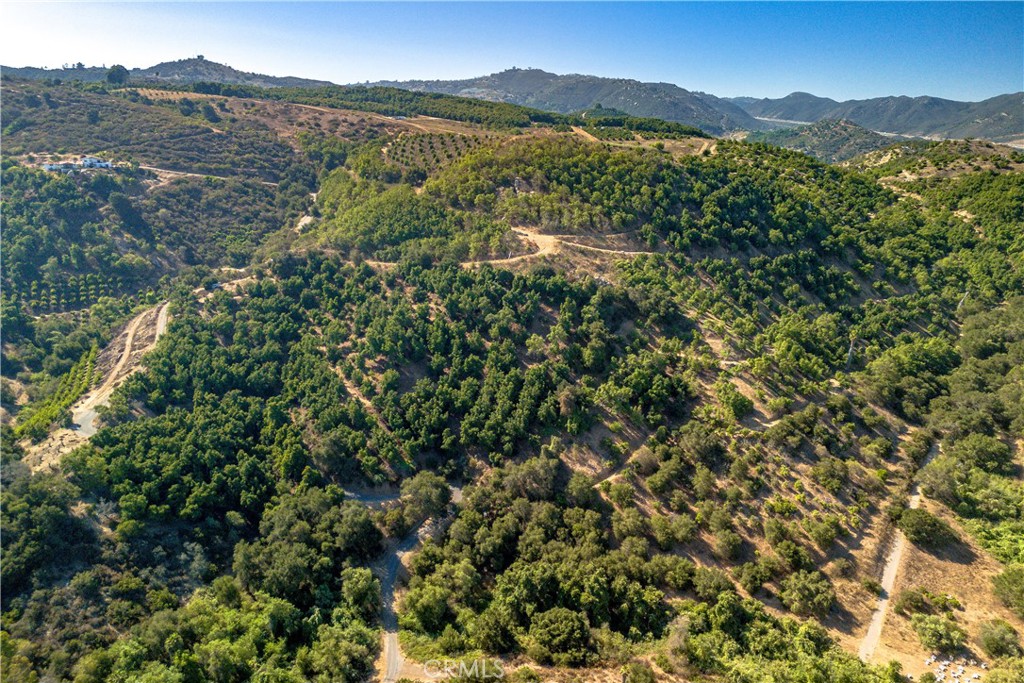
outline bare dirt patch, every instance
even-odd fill
[[[86,442],[96,431],[97,408],[107,404],[113,391],[130,375],[139,369],[142,357],[152,349],[160,335],[166,330],[169,304],[165,303],[145,311],[134,318],[116,335],[114,339],[97,357],[96,368],[103,378],[102,382],[71,408],[72,428],[58,428],[39,444],[26,444],[24,461],[33,471],[50,470],[56,469],[63,456]]]
[[[979,661],[986,661],[977,641],[978,627],[982,621],[998,618],[1008,621],[1019,631],[1024,630],[1024,622],[999,602],[992,593],[992,577],[1001,572],[1003,566],[981,549],[945,508],[926,499],[921,506],[942,518],[955,529],[962,540],[960,545],[947,552],[932,554],[909,543],[894,589],[894,595],[905,589],[923,587],[935,594],[948,594],[957,598],[963,606],[963,610],[954,610],[955,622],[967,631],[969,637],[968,646],[972,656]],[[921,645],[907,618],[890,611],[884,623],[881,639],[871,661],[883,662],[895,659],[903,665],[903,671],[918,677],[929,669],[924,663],[930,653]]]

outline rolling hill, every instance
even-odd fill
[[[166,62],[146,68],[129,68],[130,82],[148,82],[174,84],[189,84],[197,82],[213,82],[226,84],[265,87],[312,87],[333,85],[329,82],[295,77],[279,77],[240,71],[225,65],[198,57]],[[105,80],[108,68],[86,66],[57,69],[44,69],[33,67],[0,67],[5,75],[36,80],[48,79],[75,80],[85,82],[97,82]]]
[[[671,83],[647,83],[629,79],[574,74],[560,75],[537,69],[512,68],[492,75],[460,80],[412,81],[385,81],[377,85],[430,93],[439,93],[519,105],[566,114],[590,109],[599,104],[634,116],[654,118],[687,124],[717,135],[738,131],[770,130],[785,125],[813,123],[823,119],[844,119],[873,131],[919,137],[942,138],[974,137],[1024,146],[1024,93],[1005,94],[979,102],[961,102],[933,97],[897,96],[839,102],[799,91],[779,99],[759,99],[751,97],[720,98],[710,94],[687,90]],[[326,81],[243,72],[200,56],[130,70],[130,82],[188,85],[199,82],[271,88],[286,87],[322,87],[334,85]],[[4,74],[20,78],[103,82],[108,69],[80,64],[62,69],[44,69],[32,67],[1,67]]]
[[[843,120],[824,119],[813,124],[794,128],[752,133],[746,139],[752,142],[763,142],[802,152],[823,161],[831,163],[843,161],[868,152],[890,146],[895,142],[894,138],[877,134],[851,122]]]
[[[692,125],[716,134],[737,130],[758,130],[765,127],[736,105],[709,94],[689,91],[669,83],[646,83],[629,79],[606,78],[584,75],[559,75],[536,69],[513,69],[477,78],[454,81],[412,81],[379,83],[388,86],[420,91],[443,93],[519,104],[555,112],[568,113],[591,108],[598,104],[623,111],[635,116],[658,118]]]
[[[919,137],[961,138],[978,137],[998,142],[1024,142],[1024,92],[997,96],[980,102],[963,102],[931,97],[887,97],[839,102],[805,93],[797,92],[780,99],[734,98],[732,102],[757,118],[811,123],[824,119],[845,119],[870,130]]]
[[[595,122],[499,103],[383,88],[127,87],[3,80],[4,401],[15,417],[56,415],[23,434],[3,425],[3,667],[11,681],[305,681],[430,678],[420,661],[485,659],[515,680],[740,681],[894,683],[921,678],[929,651],[984,661],[991,681],[1015,681],[1013,634],[1024,629],[1021,455],[1024,319],[1021,225],[1024,154],[986,143],[912,141],[864,155],[843,168],[776,146],[710,138],[677,125],[607,116]],[[171,315],[166,332],[116,388],[96,433],[41,467],[34,440],[58,432],[67,395],[89,389],[116,323],[157,304]],[[111,159],[117,166],[64,175],[39,168],[46,159],[85,153]],[[96,278],[148,260],[162,266],[114,289]]]

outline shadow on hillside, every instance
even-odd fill
[[[947,540],[941,545],[931,546],[920,544],[913,544],[915,548],[936,558],[942,561],[965,565],[971,564],[977,560],[977,555],[973,549],[959,538]]]
[[[846,634],[850,634],[861,627],[861,623],[852,612],[843,607],[841,603],[837,602],[822,619],[822,623],[825,627],[839,631]]]

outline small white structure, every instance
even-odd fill
[[[102,160],[96,157],[84,156],[78,164],[83,168],[111,168],[114,166],[111,162]]]

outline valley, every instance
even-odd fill
[[[794,143],[833,164],[782,147],[777,131],[731,140],[683,124],[611,112],[555,113],[508,103],[372,86],[343,87],[229,74],[221,82],[120,84],[31,81],[4,75],[3,664],[12,681],[428,681],[435,662],[496,662],[515,681],[919,681],[948,657],[989,683],[1014,682],[1023,664],[1015,636],[1024,629],[1024,452],[1024,241],[1024,154],[980,140],[882,141],[850,122],[823,122]],[[45,160],[85,154],[111,160],[114,167],[58,175],[40,168]],[[518,83],[546,82],[527,102],[548,104],[565,83],[529,71],[513,74]]]

